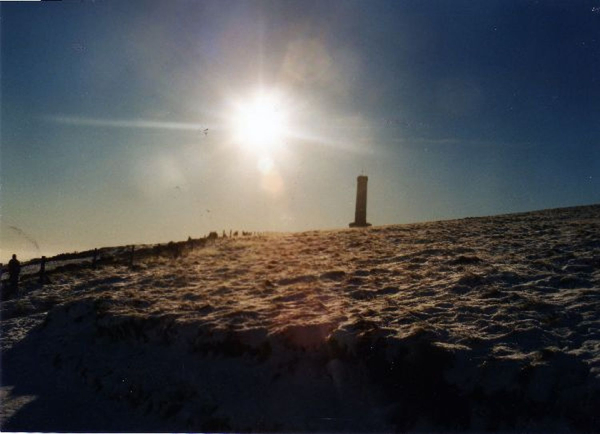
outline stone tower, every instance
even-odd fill
[[[372,225],[366,221],[367,197],[367,187],[368,177],[363,175],[357,177],[357,194],[356,198],[355,221],[349,224],[350,227],[367,227]]]

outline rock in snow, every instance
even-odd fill
[[[26,281],[19,297],[2,303],[2,430],[32,431],[405,431],[409,430],[600,431],[600,205],[499,216],[352,230],[322,231],[220,240],[178,258],[149,257],[133,268],[113,263],[95,268],[83,267],[55,272],[49,285]]]

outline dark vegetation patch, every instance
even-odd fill
[[[376,291],[377,295],[391,295],[395,294],[399,292],[399,288],[395,286],[387,286],[383,288]]]
[[[469,292],[473,289],[471,286],[461,284],[457,284],[450,287],[450,291],[454,293],[459,295],[468,293]]]
[[[483,262],[483,260],[476,256],[469,256],[461,255],[457,257],[446,262],[449,264],[452,265],[466,265],[479,264]]]
[[[352,291],[348,292],[348,295],[352,298],[358,300],[368,300],[374,298],[377,294],[373,291],[364,289],[359,289]]]
[[[346,275],[345,271],[339,270],[333,270],[324,273],[320,275],[320,279],[325,280],[331,280],[338,281],[343,279]]]
[[[483,276],[471,273],[466,273],[458,279],[458,285],[471,287],[475,287],[481,285],[485,282],[485,280]]]
[[[294,277],[281,279],[277,281],[278,286],[279,285],[292,285],[300,283],[309,283],[313,282],[317,280],[317,277],[313,275],[303,275],[301,276],[296,276]]]
[[[365,284],[366,281],[367,280],[362,277],[352,277],[348,279],[347,278],[346,282],[348,285],[355,286],[359,286]]]

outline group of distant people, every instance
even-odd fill
[[[7,267],[9,276],[8,282],[3,284],[2,291],[2,298],[8,298],[13,295],[17,293],[18,289],[18,285],[21,268],[21,264],[17,258],[16,254],[12,254],[12,258],[9,262]],[[0,263],[0,283],[1,281],[1,275],[4,270]]]

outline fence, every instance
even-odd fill
[[[194,239],[190,237],[187,241],[171,242],[164,244],[113,247],[89,250],[89,251],[61,254],[49,258],[43,257],[22,263],[20,275],[23,280],[38,276],[39,282],[43,284],[48,282],[48,273],[79,268],[86,266],[96,267],[109,264],[123,264],[133,267],[137,261],[141,261],[153,257],[171,257],[175,259],[196,248],[202,247],[217,237],[209,237]],[[5,281],[9,279],[8,268],[5,264],[0,264],[0,280]]]
[[[51,272],[66,271],[87,266],[96,267],[102,265],[122,263],[134,268],[136,262],[145,260],[152,257],[169,257],[176,259],[193,250],[204,246],[219,238],[217,232],[211,232],[206,237],[194,239],[189,237],[187,241],[171,242],[163,244],[111,247],[96,249],[80,252],[61,254],[48,258],[44,256],[21,264],[21,277],[27,279],[38,276],[39,282],[43,284],[48,282],[47,274]],[[5,281],[9,279],[7,266],[0,263],[0,280]],[[258,233],[241,231],[242,236],[251,236],[258,235]],[[229,231],[229,237],[238,236],[238,231]],[[221,238],[228,238],[224,230]]]

